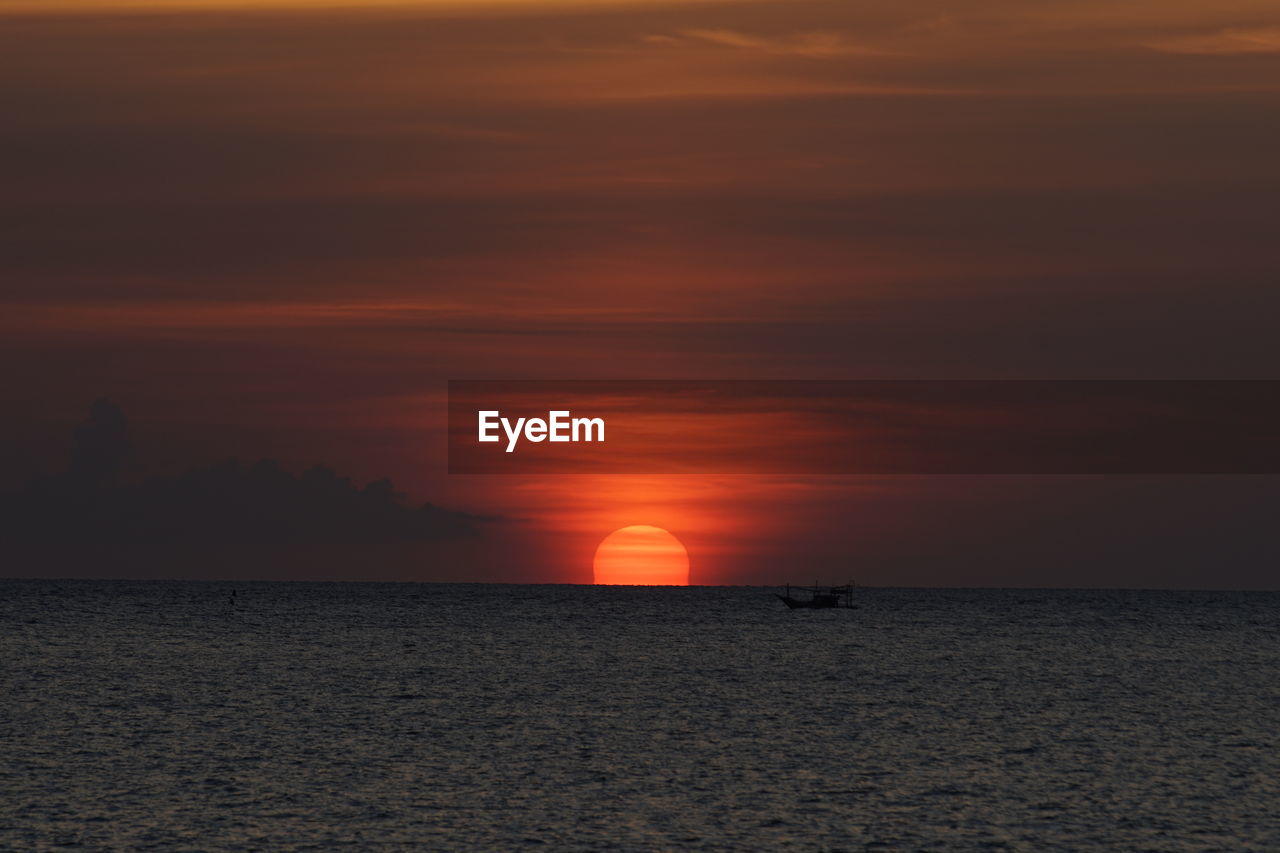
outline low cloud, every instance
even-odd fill
[[[487,518],[431,505],[408,506],[387,478],[360,486],[319,464],[295,476],[268,458],[248,465],[232,460],[170,476],[131,481],[126,477],[131,450],[124,413],[104,399],[95,403],[87,420],[76,431],[72,462],[65,472],[35,480],[24,489],[1,499],[0,540],[38,545],[176,545],[180,546],[374,544],[432,542],[476,535]]]

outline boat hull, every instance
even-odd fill
[[[835,608],[840,606],[838,597],[817,596],[811,599],[802,600],[786,595],[774,593],[789,609],[820,609]]]

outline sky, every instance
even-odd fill
[[[445,470],[445,390],[448,379],[1277,379],[1280,151],[1280,13],[1273,2],[652,2],[200,0],[0,0],[0,349],[6,414],[0,423],[0,489],[65,468],[92,402],[107,398],[127,416],[131,451],[123,477],[147,483],[235,459],[272,459],[297,476],[319,463],[361,487],[387,477],[412,505],[425,501],[481,520],[447,542],[414,542],[359,568],[275,557],[176,569],[119,559],[91,571],[290,577],[589,582],[593,548],[617,526],[661,525],[687,545],[693,583],[777,583],[817,579],[895,585],[1274,587],[1280,542],[1264,520],[1280,491],[1272,478],[569,477],[449,477]],[[90,572],[38,550],[23,557],[32,575]]]

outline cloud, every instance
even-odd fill
[[[1260,53],[1280,53],[1280,27],[1232,27],[1210,33],[1172,37],[1146,43],[1148,47],[1165,53],[1203,55],[1230,55]]]
[[[822,30],[795,33],[779,37],[762,36],[731,29],[716,28],[712,29],[684,29],[676,36],[658,34],[645,37],[645,41],[652,44],[675,45],[698,43],[783,56],[798,56],[812,58],[831,58],[856,54],[877,54],[883,52],[849,42],[841,32]]]
[[[128,434],[128,425],[123,411],[106,400],[98,400],[92,405],[89,416],[75,431],[75,448],[68,473],[73,481],[95,487],[112,486],[116,484],[131,453],[131,444]]]
[[[70,13],[103,15],[145,12],[165,14],[218,11],[259,11],[264,9],[310,13],[350,9],[357,4],[350,0],[0,0],[0,14],[49,14]],[[431,14],[444,16],[485,15],[504,12],[522,15],[556,12],[581,6],[595,8],[604,5],[618,11],[676,4],[689,5],[692,0],[614,0],[605,4],[598,0],[563,0],[550,4],[542,0],[380,0],[370,5],[375,12],[394,11],[406,9],[417,15]],[[701,3],[725,2],[723,0],[697,0]]]
[[[387,478],[360,486],[319,464],[295,477],[269,458],[248,465],[232,460],[170,476],[128,482],[123,474],[130,447],[124,413],[106,399],[94,403],[89,419],[76,430],[72,463],[65,473],[36,480],[20,492],[6,496],[0,524],[0,541],[47,545],[266,545],[381,544],[438,541],[477,534],[484,517],[424,504],[409,507]]]

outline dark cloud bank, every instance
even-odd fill
[[[127,476],[133,453],[125,413],[107,400],[99,400],[76,431],[72,459],[64,472],[35,479],[19,491],[0,497],[0,540],[21,557],[8,567],[7,575],[118,576],[122,573],[164,577],[201,575],[295,577],[298,563],[305,563],[310,575],[333,576],[336,563],[400,548],[403,552],[478,535],[488,518],[425,504],[409,507],[387,478],[360,487],[321,464],[295,476],[267,458],[248,465],[234,459],[170,476],[135,479]],[[358,576],[361,568],[348,564],[337,576]]]

